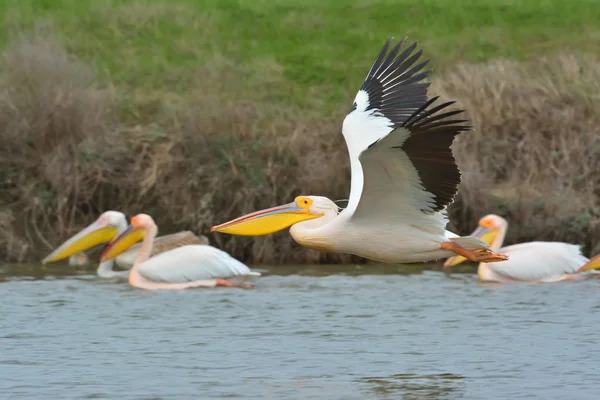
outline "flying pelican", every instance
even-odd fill
[[[154,240],[158,229],[152,218],[145,214],[139,214],[131,219],[131,224],[128,228],[106,247],[101,256],[101,261],[106,262],[117,256],[133,244],[143,239],[142,244],[134,264],[129,273],[129,284],[134,287],[151,290],[162,289],[183,289],[197,287],[233,286],[250,287],[241,283],[253,277],[260,276],[261,273],[253,272],[245,265],[226,253],[211,246],[201,245],[188,245],[167,251],[150,258]]]
[[[87,265],[88,258],[83,251],[112,240],[127,229],[127,219],[123,213],[111,210],[105,212],[94,222],[83,230],[66,241],[43,260],[42,264],[53,262],[69,257],[69,265]],[[197,237],[190,230],[162,236],[157,239],[152,254],[153,255],[181,246],[193,244],[208,245],[208,239],[203,236]],[[129,277],[129,271],[117,271],[113,269],[115,260],[100,263],[97,269],[97,275],[102,278],[113,278],[118,277],[125,278]],[[117,266],[128,270],[132,266],[139,250],[140,245],[135,245],[115,259]]]
[[[554,282],[565,280],[578,280],[585,277],[575,277],[574,273],[594,268],[593,260],[589,260],[582,254],[579,246],[561,242],[545,242],[539,241],[523,243],[501,247],[508,228],[507,220],[497,215],[491,214],[480,219],[478,227],[470,236],[478,237],[490,244],[491,249],[509,255],[510,259],[504,262],[490,265],[485,262],[481,262],[478,267],[478,278],[483,281],[493,281],[502,283],[517,282],[527,282],[531,283]],[[452,267],[465,261],[464,257],[456,256],[450,258],[443,264],[443,268]],[[600,257],[596,257],[597,267],[600,267]]]
[[[353,254],[374,260],[392,263],[424,262],[459,254],[471,260],[492,262],[506,260],[506,256],[492,252],[487,244],[476,238],[459,236],[446,230],[447,220],[444,209],[454,200],[460,180],[460,173],[450,147],[455,135],[472,128],[462,120],[448,120],[463,111],[450,111],[446,109],[452,102],[432,106],[437,97],[428,100],[427,91],[429,84],[420,82],[432,71],[420,72],[429,60],[415,64],[423,52],[411,53],[416,48],[416,42],[399,53],[406,39],[394,46],[388,54],[391,38],[383,47],[368,73],[343,124],[342,132],[346,142],[351,162],[351,187],[348,207],[339,213],[339,208],[328,198],[316,196],[298,196],[292,203],[252,213],[211,228],[211,231],[248,236],[265,235],[290,227],[290,234],[297,243],[313,249]]]

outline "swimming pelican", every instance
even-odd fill
[[[265,235],[290,227],[290,234],[297,243],[313,249],[353,254],[374,260],[393,263],[423,262],[460,254],[471,260],[492,262],[506,260],[506,256],[492,252],[487,244],[476,238],[459,236],[446,230],[447,220],[444,209],[454,200],[460,180],[460,173],[450,147],[454,137],[463,131],[472,129],[465,121],[447,119],[462,112],[446,110],[454,101],[433,106],[438,97],[428,100],[427,91],[429,84],[420,82],[432,71],[419,72],[429,61],[415,65],[423,51],[411,55],[416,43],[401,51],[404,40],[393,47],[389,53],[391,38],[383,47],[368,73],[343,124],[342,132],[346,142],[351,162],[351,187],[348,207],[339,213],[338,207],[328,198],[316,196],[298,196],[292,203],[252,213],[211,228],[211,231],[248,236]]]
[[[502,283],[515,282],[527,282],[531,283],[554,282],[573,279],[573,275],[583,266],[592,267],[587,258],[582,254],[579,246],[561,242],[545,242],[539,241],[523,243],[501,247],[508,228],[507,220],[497,215],[491,214],[480,219],[478,227],[470,236],[478,237],[490,244],[491,249],[509,255],[509,260],[491,265],[482,261],[478,267],[478,278],[483,281],[493,281]],[[464,257],[456,256],[450,258],[443,264],[443,268],[452,267],[465,261]]]
[[[127,219],[123,213],[111,210],[105,212],[93,223],[80,232],[69,239],[61,245],[43,260],[42,264],[53,262],[69,257],[69,264],[78,266],[87,264],[88,259],[84,251],[96,246],[110,241],[127,229]],[[129,271],[117,271],[113,269],[115,261],[118,266],[125,269],[131,268],[139,250],[140,245],[134,245],[114,260],[100,263],[97,269],[97,275],[102,278],[113,278],[118,277],[125,278],[129,277]],[[208,244],[208,239],[203,236],[198,237],[188,231],[161,236],[157,239],[152,254],[153,255],[178,247],[193,244]]]
[[[139,214],[131,219],[131,225],[117,238],[108,245],[100,257],[102,262],[109,261],[136,242],[143,239],[142,244],[134,264],[129,273],[129,284],[134,287],[151,290],[162,289],[183,289],[197,287],[233,286],[244,287],[250,287],[241,283],[261,273],[252,272],[248,267],[226,253],[211,246],[201,245],[188,245],[167,251],[150,258],[154,240],[158,229],[152,218],[145,214]]]

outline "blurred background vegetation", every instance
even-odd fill
[[[480,217],[491,212],[504,216],[511,223],[507,243],[535,240],[560,240],[583,245],[587,256],[600,253],[600,59],[600,8],[596,1],[438,0],[370,1],[216,0],[132,1],[118,0],[25,0],[0,2],[0,52],[0,262],[36,261],[107,209],[121,210],[129,216],[144,211],[156,218],[161,234],[187,229],[207,235],[212,243],[248,263],[360,262],[359,258],[307,250],[295,244],[286,232],[259,238],[244,238],[208,233],[210,226],[251,211],[288,202],[300,194],[324,195],[336,200],[348,198],[350,171],[340,125],[375,56],[389,36],[417,42],[434,69],[430,94],[457,101],[473,119],[476,131],[460,135],[453,148],[464,176],[459,195],[450,209],[451,230],[467,235]]]

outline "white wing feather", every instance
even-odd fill
[[[161,253],[149,259],[138,267],[138,272],[145,278],[157,282],[179,283],[199,280],[216,279],[224,279],[239,276],[260,276],[260,273],[253,272],[244,264],[222,251],[214,247],[206,245],[188,245]]]
[[[361,111],[355,110],[346,117],[343,123],[342,133],[345,139],[349,154],[351,170],[351,186],[348,205],[344,212],[349,213],[353,213],[359,202],[363,187],[364,180],[362,166],[359,160],[360,154],[372,143],[390,133],[393,128],[386,118],[374,116]]]
[[[419,72],[428,63],[428,59],[415,66],[414,65],[421,55],[422,50],[410,55],[416,47],[416,42],[400,53],[404,40],[399,43],[388,53],[391,38],[386,43],[371,67],[366,78],[356,96],[351,110],[344,120],[342,130],[349,153],[351,168],[351,188],[348,206],[343,212],[352,214],[358,205],[363,186],[363,173],[359,158],[360,154],[370,145],[388,134],[402,123],[416,110],[427,101],[427,88],[429,84],[420,82],[429,75],[431,71]]]
[[[496,263],[490,263],[486,265],[495,273],[521,281],[537,281],[554,278],[567,274],[573,274],[583,265],[589,260],[582,254],[579,246],[571,244],[559,242],[528,242],[504,247],[498,251],[509,256],[508,260]]]
[[[400,147],[411,134],[406,128],[398,128],[390,134],[375,144],[361,155],[360,162],[364,167],[364,185],[360,201],[352,218],[356,221],[361,219],[375,223],[386,222],[398,219],[407,224],[413,224],[425,220],[431,220],[431,216],[420,211],[426,205],[434,203],[434,196],[422,187],[418,173],[405,152]],[[436,233],[443,234],[447,221],[443,214],[438,213],[440,225],[436,224]]]
[[[453,156],[451,146],[454,137],[463,131],[470,129],[465,120],[453,120],[447,118],[462,112],[458,110],[450,111],[444,110],[454,102],[443,103],[434,107],[430,107],[438,98],[434,97],[421,106],[405,123],[374,143],[361,153],[359,158],[364,176],[363,188],[359,203],[352,217],[354,221],[365,223],[413,225],[425,231],[442,236],[446,233],[445,228],[447,221],[444,208],[453,201],[460,182],[460,172]]]

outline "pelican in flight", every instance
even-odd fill
[[[265,235],[290,227],[290,235],[301,245],[318,250],[353,254],[374,260],[391,263],[424,262],[459,254],[470,260],[493,262],[505,260],[506,256],[492,252],[487,244],[477,238],[461,237],[445,229],[448,222],[445,211],[456,195],[461,175],[450,147],[455,135],[472,128],[463,120],[449,119],[463,110],[447,111],[453,101],[433,106],[438,97],[427,99],[428,84],[421,82],[431,71],[421,71],[428,61],[416,63],[423,51],[410,55],[416,47],[415,43],[403,50],[404,39],[390,50],[391,38],[383,47],[369,71],[343,123],[342,132],[349,152],[351,168],[351,187],[348,206],[342,211],[328,198],[316,196],[298,196],[292,203],[252,213],[213,227],[211,231],[248,236]]]
[[[542,283],[555,282],[565,280],[578,280],[585,277],[574,276],[576,273],[600,267],[600,256],[593,260],[589,260],[582,254],[579,246],[561,242],[545,242],[539,241],[523,243],[502,247],[503,242],[508,228],[508,222],[498,215],[490,214],[480,219],[478,228],[470,236],[478,237],[490,244],[491,249],[507,254],[510,258],[502,263],[490,264],[482,261],[478,267],[478,276],[480,280],[504,283],[515,282]],[[443,268],[455,266],[465,261],[465,257],[455,256],[445,261]]]
[[[62,244],[42,261],[42,264],[53,262],[69,257],[69,265],[86,265],[88,260],[84,251],[101,244],[108,243],[127,229],[127,219],[123,213],[116,211],[105,211],[97,220]],[[117,271],[113,269],[115,261],[118,266],[124,269],[131,269],[139,250],[140,245],[135,245],[115,259],[100,263],[97,269],[97,275],[102,278],[129,277],[129,271]],[[208,239],[203,236],[198,237],[188,231],[184,231],[159,237],[153,249],[152,255],[158,254],[174,248],[193,244],[208,245]]]
[[[167,251],[150,258],[155,237],[158,229],[152,218],[145,214],[139,214],[132,218],[130,226],[106,247],[101,256],[101,262],[107,262],[120,254],[134,243],[143,240],[135,262],[129,273],[129,284],[134,287],[150,290],[165,289],[184,289],[198,287],[232,286],[243,287],[250,287],[242,282],[262,274],[252,271],[245,265],[221,250],[205,245],[188,245]]]

